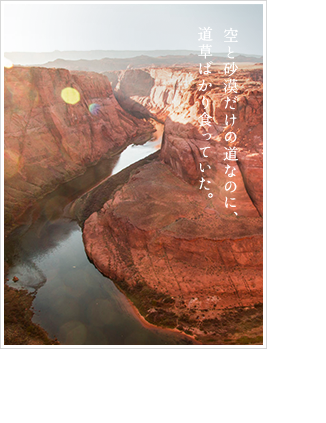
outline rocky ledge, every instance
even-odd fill
[[[178,104],[170,107],[165,123],[164,140],[159,158],[132,172],[128,182],[112,194],[101,210],[92,214],[84,224],[83,238],[88,256],[99,270],[117,283],[150,322],[178,329],[193,335],[203,343],[228,344],[237,343],[262,344],[263,259],[263,101],[262,68],[255,66],[237,70],[238,90],[234,113],[237,118],[231,130],[237,134],[237,141],[232,145],[238,148],[238,161],[231,164],[235,167],[235,175],[232,179],[236,184],[236,209],[225,208],[225,185],[229,178],[226,171],[225,135],[232,127],[225,127],[225,102],[224,84],[226,77],[220,67],[216,68],[209,80],[212,84],[205,93],[212,125],[209,130],[213,137],[206,142],[199,122],[204,109],[202,103],[204,93],[197,89],[203,79],[194,77],[195,69],[188,69],[192,82],[183,92]],[[203,167],[206,178],[210,180],[210,191],[198,189]],[[148,77],[144,77],[145,90],[152,84],[147,97],[153,109],[153,85]],[[201,152],[202,147],[209,147],[206,160]],[[147,104],[143,95],[138,104]],[[208,198],[207,192],[213,193],[213,198]]]

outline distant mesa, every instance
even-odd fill
[[[42,64],[41,67],[52,68],[62,68],[74,71],[90,71],[99,73],[124,70],[129,69],[152,68],[183,67],[198,66],[200,59],[198,55],[191,54],[187,55],[171,55],[154,57],[143,55],[130,58],[108,58],[88,60],[84,59],[76,60],[58,59]],[[237,63],[262,63],[262,58],[252,57],[250,56],[240,55],[238,56],[234,56]],[[225,64],[226,58],[221,56],[214,56],[210,58],[215,64]],[[33,66],[39,66],[35,61]]]
[[[173,57],[179,56],[185,58],[192,58],[198,60],[198,50],[152,50],[148,51],[138,50],[137,51],[127,50],[120,51],[114,50],[75,51],[62,51],[56,50],[52,52],[6,52],[5,57],[11,61],[15,65],[43,65],[60,59],[70,61],[88,60],[117,59],[127,59],[128,64],[131,63],[130,59],[145,60],[143,59],[156,58]],[[258,55],[252,55],[240,53],[233,53],[237,57],[237,61],[239,61],[238,56],[244,57],[250,62],[258,62],[262,63],[262,56]],[[214,57],[222,58],[227,56],[227,53],[213,53]],[[168,63],[163,63],[166,65],[172,65],[173,61]],[[112,69],[110,70],[118,70],[127,69],[126,68]],[[150,66],[147,62],[145,66]],[[193,62],[187,62],[188,64]]]

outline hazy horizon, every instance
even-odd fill
[[[211,52],[227,52],[224,41],[224,30],[232,28],[238,30],[238,42],[234,44],[238,54],[263,56],[263,4],[138,4],[111,4],[48,4],[40,3],[36,4],[11,2],[1,4],[3,47],[3,52],[36,53],[48,53],[70,51],[126,51],[183,50],[198,51],[202,41],[198,40],[199,27],[212,27]]]
[[[190,63],[193,56],[198,57],[198,51],[192,50],[109,50],[70,51],[62,51],[56,50],[51,52],[4,52],[5,59],[9,60],[11,64],[24,66],[37,65],[45,65],[60,60],[69,62],[74,61],[99,61],[107,59],[112,60],[134,60],[141,57],[146,58],[157,59],[168,60],[168,58],[175,57],[177,61],[181,57],[185,58],[189,57]],[[253,59],[261,61],[263,56],[242,54],[235,52],[234,57],[238,58],[239,55],[247,57],[250,62]],[[225,57],[227,56],[227,52],[216,53],[212,52],[212,58]]]

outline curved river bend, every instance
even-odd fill
[[[8,285],[35,292],[33,321],[41,325],[48,333],[51,338],[57,337],[61,344],[73,345],[184,345],[192,343],[191,339],[177,332],[153,327],[144,323],[126,297],[117,289],[112,281],[104,276],[89,262],[84,249],[81,230],[76,221],[64,217],[64,210],[71,202],[108,177],[158,150],[161,144],[163,125],[158,125],[154,138],[143,145],[128,146],[122,153],[87,170],[85,174],[63,185],[40,201],[25,217],[25,221],[5,240],[5,260],[10,264]],[[13,283],[13,276],[19,277],[19,282]]]

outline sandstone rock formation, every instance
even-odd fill
[[[5,70],[4,150],[5,156],[5,224],[9,227],[21,213],[38,198],[51,191],[58,185],[84,172],[87,167],[120,150],[130,143],[148,140],[154,129],[150,123],[139,120],[125,112],[119,105],[114,97],[108,78],[102,75],[88,72],[70,72],[64,69],[54,69],[19,67]],[[67,87],[73,87],[80,93],[80,101],[75,104],[68,104],[61,98],[61,91]],[[95,110],[89,109],[91,104],[96,104]]]
[[[122,107],[127,111],[137,117],[154,117],[160,121],[164,121],[171,111],[181,103],[182,97],[186,89],[190,86],[191,82],[196,77],[196,71],[182,68],[151,68],[149,69],[129,69],[119,72],[105,72],[104,74],[109,78],[116,97]]]
[[[87,254],[99,270],[118,283],[128,294],[148,320],[192,333],[204,342],[231,343],[244,334],[255,342],[261,341],[262,330],[263,266],[263,176],[262,172],[263,134],[263,104],[262,69],[255,67],[251,69],[239,69],[237,74],[238,90],[234,113],[237,118],[231,130],[237,134],[236,142],[238,161],[232,163],[236,173],[232,179],[237,185],[236,192],[228,197],[235,197],[236,209],[225,207],[225,185],[230,179],[226,170],[226,147],[225,135],[232,127],[225,127],[225,100],[224,83],[227,78],[220,69],[215,69],[208,81],[213,84],[204,92],[208,103],[207,110],[213,121],[209,131],[212,135],[211,140],[205,141],[199,117],[204,113],[203,94],[198,88],[203,78],[196,76],[193,68],[171,80],[176,71],[168,69],[157,71],[162,80],[154,76],[155,70],[146,71],[155,81],[147,96],[139,95],[139,87],[129,88],[130,99],[166,118],[164,135],[160,158],[136,170],[125,185],[113,194],[100,211],[92,214],[85,223],[83,237]],[[178,78],[190,84],[189,88],[179,91],[176,98],[170,89]],[[120,88],[126,86],[123,82],[132,81],[131,71],[127,71],[119,76]],[[199,189],[203,168],[205,179],[210,180],[209,191]],[[167,77],[166,89],[154,90],[158,86],[163,86],[163,74]],[[209,147],[205,159],[200,148]],[[148,91],[149,78],[142,76]],[[210,191],[212,198],[207,198]]]

